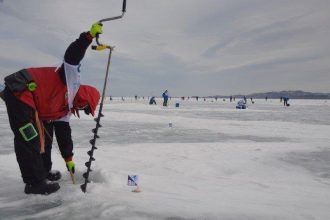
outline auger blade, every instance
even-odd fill
[[[89,142],[91,143],[89,144],[95,145],[95,139],[91,139]]]
[[[85,193],[86,191],[86,184],[81,184],[83,185],[80,185],[81,190]]]
[[[91,164],[91,162],[89,161],[85,163],[85,166],[88,168],[90,168]]]
[[[87,173],[83,173],[83,177],[86,179],[88,179],[89,175],[89,173],[85,172]]]

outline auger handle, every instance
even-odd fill
[[[103,22],[114,20],[120,19],[123,18],[124,15],[126,11],[126,0],[123,0],[122,11],[122,15],[108,18],[103,19],[99,20],[99,24],[100,22],[103,26]],[[110,49],[110,47],[103,48],[103,46],[108,46],[106,45],[105,45],[99,42],[99,34],[96,34],[96,42],[97,46],[93,46],[92,47],[93,50],[103,50],[107,48]],[[102,46],[103,49],[96,49],[97,47],[98,46]]]
[[[71,172],[73,171],[68,171],[70,172],[70,176],[73,184],[76,184],[75,178],[73,173]]]
[[[92,48],[94,50],[96,50],[97,47],[103,46],[104,45],[100,43],[99,40],[99,34],[96,34],[96,38],[95,36],[97,46],[93,45]]]
[[[122,11],[124,14],[126,11],[126,0],[123,0]]]
[[[99,42],[96,43],[99,45],[94,45],[90,48],[92,48],[92,50],[101,51],[107,49],[111,49],[111,47],[109,45],[99,44]]]
[[[113,20],[119,19],[123,17],[126,11],[126,0],[123,0],[122,11],[122,15],[108,18],[102,19],[99,21],[100,23]]]

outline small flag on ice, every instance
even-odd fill
[[[130,186],[138,186],[138,182],[139,178],[138,180],[138,175],[128,175],[128,180],[127,185]]]

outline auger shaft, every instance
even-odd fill
[[[102,127],[100,123],[101,117],[105,116],[102,114],[104,98],[107,85],[111,59],[112,53],[114,47],[111,47],[107,45],[99,43],[99,34],[97,34],[96,37],[96,46],[92,46],[92,50],[100,51],[105,49],[109,49],[109,53],[106,72],[101,100],[97,118],[93,119],[96,121],[96,126],[92,131],[94,134],[94,138],[89,141],[92,145],[91,149],[86,153],[89,155],[89,159],[85,164],[87,168],[87,170],[83,175],[84,179],[85,179],[84,183],[80,186],[82,190],[85,194],[86,191],[87,185],[90,182],[88,178],[89,178],[89,173],[92,172],[91,167],[92,161],[95,161],[95,158],[93,157],[94,151],[98,148],[94,145],[96,144],[96,139],[99,138],[98,134],[98,130],[101,126]],[[126,11],[126,0],[123,0],[122,9],[122,15],[118,16],[107,18],[102,19],[99,21],[100,23],[119,19],[123,18],[124,15]]]
[[[96,127],[91,131],[94,133],[94,137],[90,140],[91,146],[92,144],[91,150],[86,153],[90,156],[88,161],[85,164],[86,168],[87,166],[87,170],[83,175],[84,179],[85,179],[84,183],[80,186],[82,191],[85,193],[86,192],[87,184],[90,182],[88,178],[89,178],[89,173],[92,172],[91,165],[93,160],[94,162],[95,160],[94,156],[93,158],[94,150],[98,149],[95,145],[96,143],[96,139],[99,138],[98,133],[98,129],[103,126],[100,123],[101,117],[105,116],[102,114],[104,98],[105,98],[105,93],[108,79],[112,53],[113,48],[109,47],[106,47],[109,49],[109,53],[107,65],[106,73],[104,82],[102,95],[99,109],[97,118],[93,119],[96,121]]]

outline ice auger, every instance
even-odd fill
[[[97,138],[99,138],[98,134],[98,130],[101,126],[102,127],[100,123],[101,117],[105,117],[102,113],[103,105],[107,83],[109,72],[110,64],[112,53],[114,47],[105,44],[101,44],[99,41],[99,36],[97,33],[96,37],[96,41],[97,45],[93,45],[91,49],[99,51],[109,49],[109,52],[107,64],[106,73],[104,81],[103,90],[100,104],[97,118],[94,119],[96,123],[96,125],[94,129],[92,129],[93,134],[94,134],[93,138],[89,141],[92,146],[90,150],[86,153],[89,155],[89,159],[85,164],[86,168],[87,166],[87,170],[83,175],[84,179],[84,183],[80,186],[82,191],[85,193],[86,191],[87,185],[90,181],[89,180],[89,175],[92,171],[91,167],[92,161],[95,161],[95,158],[93,156],[94,152],[97,148],[96,145],[95,147]],[[123,0],[122,11],[122,15],[103,19],[99,21],[100,23],[113,20],[121,19],[124,15],[126,11],[126,0]]]

